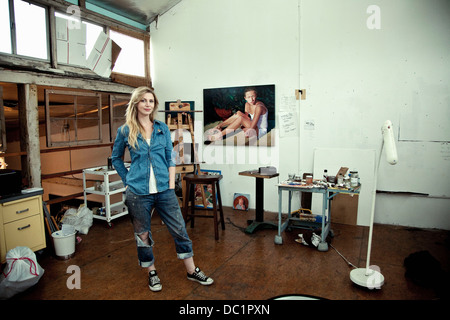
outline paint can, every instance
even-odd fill
[[[357,187],[359,184],[359,176],[357,171],[351,171],[350,174],[350,186],[353,187]]]

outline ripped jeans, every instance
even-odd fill
[[[192,243],[186,231],[185,224],[174,189],[168,189],[160,193],[145,195],[136,195],[127,188],[126,193],[126,199],[125,203],[128,209],[133,226],[136,240],[139,264],[143,267],[149,267],[154,264],[153,247],[154,243],[151,233],[151,212],[154,206],[162,220],[167,227],[175,242],[175,247],[178,259],[186,259],[193,256]],[[148,245],[138,235],[148,232]]]

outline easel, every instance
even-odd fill
[[[202,111],[191,110],[190,103],[182,102],[178,98],[177,102],[173,102],[169,104],[169,110],[163,112],[168,113],[166,117],[166,123],[170,131],[175,130],[174,146],[174,150],[178,152],[179,158],[179,162],[176,167],[176,173],[181,174],[182,188],[182,195],[184,200],[186,193],[186,184],[183,178],[186,173],[200,173],[200,166],[197,149],[195,143],[193,123],[191,113]],[[184,153],[183,130],[185,129],[190,132],[194,155],[194,163],[189,163],[185,164],[184,157]],[[206,197],[202,186],[202,199],[205,209],[207,205]],[[176,118],[172,119],[172,113],[176,113]]]
[[[193,124],[191,114],[196,111],[190,109],[190,103],[183,103],[179,100],[176,102],[170,103],[169,106],[168,114],[166,118],[166,123],[171,131],[175,130],[174,149],[178,149],[178,153],[180,158],[180,163],[184,165],[184,154],[183,133],[184,128],[189,131],[191,135],[192,143],[194,147],[194,162],[198,164],[198,156],[197,151],[195,147],[195,140],[194,135]],[[174,119],[172,119],[172,113],[177,113],[177,117]]]

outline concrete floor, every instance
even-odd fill
[[[13,300],[215,300],[263,300],[284,295],[299,294],[334,300],[433,300],[438,298],[434,289],[417,285],[405,276],[404,259],[412,253],[427,249],[441,264],[442,269],[448,272],[450,268],[449,241],[449,232],[440,230],[425,230],[395,226],[375,225],[371,258],[371,264],[379,266],[386,282],[381,289],[368,290],[357,286],[350,281],[349,273],[352,269],[332,247],[326,252],[321,252],[294,241],[301,229],[283,232],[283,245],[273,243],[277,230],[260,230],[250,235],[243,232],[248,219],[254,219],[254,211],[244,212],[225,208],[226,230],[219,230],[220,238],[217,242],[214,238],[213,223],[211,219],[197,218],[195,228],[186,227],[194,245],[195,263],[216,281],[208,288],[187,280],[183,263],[176,258],[173,240],[157,215],[153,217],[152,233],[156,243],[154,249],[157,269],[164,289],[156,293],[149,291],[146,271],[138,266],[136,250],[131,223],[126,216],[115,220],[112,229],[103,221],[95,220],[87,235],[80,235],[82,242],[76,245],[76,252],[73,258],[63,261],[55,259],[51,246],[38,256],[38,263],[46,270],[38,284],[13,298]],[[348,261],[359,267],[365,267],[368,232],[368,228],[338,224],[332,224],[333,235],[332,244]],[[66,282],[71,275],[67,270],[73,264],[80,268],[81,289],[68,289]],[[265,221],[276,221],[276,213],[265,212]]]

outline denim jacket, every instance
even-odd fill
[[[158,120],[154,120],[153,129],[150,146],[139,132],[137,139],[137,146],[135,150],[128,142],[129,127],[125,124],[118,129],[114,144],[111,158],[114,168],[122,179],[124,186],[128,186],[132,192],[138,195],[144,195],[149,194],[150,167],[152,165],[156,179],[158,192],[166,191],[169,187],[169,175],[168,168],[175,165],[175,155],[173,150],[170,132],[166,124]],[[123,156],[127,146],[131,159],[131,165],[128,171],[126,168],[123,161]]]

